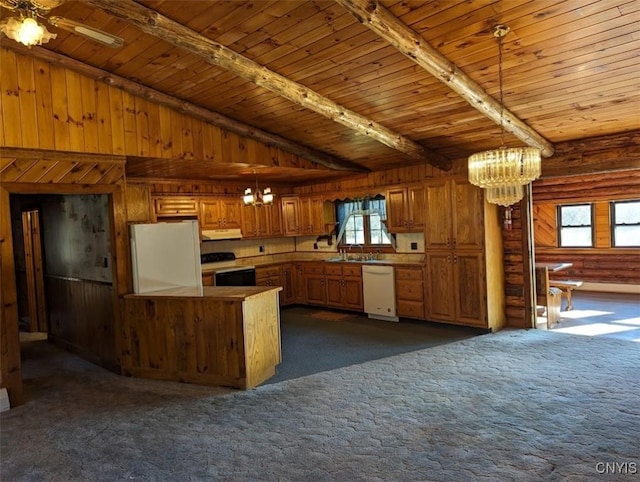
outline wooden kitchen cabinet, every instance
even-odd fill
[[[287,196],[282,198],[282,223],[285,236],[312,235],[321,235],[329,233],[335,225],[335,213],[333,203],[324,200],[323,196]]]
[[[293,293],[296,303],[303,303],[306,301],[305,296],[304,263],[294,263],[292,266],[292,273],[294,285]]]
[[[397,315],[403,317],[418,319],[425,319],[425,297],[424,272],[422,267],[417,266],[415,267],[395,267],[396,303]]]
[[[230,198],[203,198],[200,202],[200,211],[199,220],[201,229],[232,229],[241,228],[241,208],[242,204],[240,199]]]
[[[198,216],[199,204],[198,198],[182,196],[163,196],[163,197],[154,197],[154,207],[156,217],[169,216]]]
[[[336,263],[325,266],[326,282],[326,305],[333,307],[361,311],[364,309],[363,295],[362,274],[361,264],[348,264]]]
[[[426,182],[426,191],[427,228],[425,230],[425,248],[430,249],[441,249],[474,250],[483,248],[484,240],[484,202],[482,189],[462,180],[448,180],[439,179]]]
[[[282,236],[281,209],[280,202],[275,202],[271,205],[261,206],[243,205],[241,209],[241,220],[243,237],[249,238],[253,237]]]
[[[484,268],[484,258],[482,253],[445,251],[436,251],[427,253],[428,281],[427,285],[428,299],[428,318],[437,321],[446,321],[482,327],[486,326],[486,313],[485,300],[486,286]]]
[[[320,305],[326,305],[327,296],[326,293],[326,284],[324,268],[324,263],[320,262],[321,263],[305,263],[302,265],[303,269],[304,293],[305,302],[309,304]]]
[[[295,277],[295,266],[291,264],[286,264],[282,266],[282,284],[283,290],[280,294],[281,298],[280,302],[282,306],[290,305],[296,302]]]
[[[414,185],[396,187],[387,190],[385,198],[387,216],[386,225],[388,231],[393,233],[412,232],[421,232],[425,224],[425,189],[423,183]]]

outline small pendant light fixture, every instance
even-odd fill
[[[523,186],[538,178],[541,173],[541,153],[539,149],[532,147],[525,147],[507,148],[504,143],[504,115],[502,62],[503,52],[503,37],[511,30],[505,25],[496,25],[493,35],[497,39],[499,48],[499,78],[500,112],[501,146],[497,149],[476,153],[470,156],[468,160],[468,174],[470,183],[486,189],[486,198],[488,202],[504,206],[509,206],[521,200],[524,194]]]
[[[256,177],[255,192],[253,192],[251,187],[246,188],[242,197],[243,201],[245,205],[252,205],[257,207],[265,205],[269,205],[273,203],[274,199],[274,195],[269,187],[265,188],[262,192],[258,186],[257,174]]]

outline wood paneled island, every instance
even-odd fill
[[[122,363],[124,373],[138,377],[180,381],[212,385],[230,386],[245,389],[256,387],[274,375],[276,365],[281,362],[280,323],[278,293],[282,287],[206,287],[200,288],[177,288],[141,294],[130,294],[123,297],[125,348]]]

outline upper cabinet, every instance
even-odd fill
[[[482,249],[484,237],[483,219],[484,205],[482,189],[461,180],[449,180],[437,179],[426,182],[426,210],[428,218],[428,225],[425,231],[425,244],[427,249]]]
[[[323,196],[287,196],[282,198],[282,223],[284,235],[289,236],[314,235],[319,235],[326,234],[332,231],[335,226],[335,212],[333,203],[324,200]]]
[[[387,190],[385,196],[387,216],[386,224],[388,231],[394,233],[415,232],[419,232],[423,230],[425,222],[425,189],[422,183],[414,185],[393,188]]]
[[[168,216],[198,216],[198,212],[199,202],[197,198],[184,196],[163,196],[154,198],[155,217]]]
[[[201,229],[230,229],[241,228],[241,200],[234,198],[203,198],[200,202],[200,211],[199,220]]]
[[[241,210],[242,212],[241,220],[243,237],[255,237],[278,236],[282,236],[282,222],[281,203],[276,199],[273,204],[260,206],[243,205]]]

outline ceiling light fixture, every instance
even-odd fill
[[[504,143],[504,115],[502,58],[503,54],[503,37],[511,30],[505,25],[497,25],[494,29],[493,35],[497,38],[499,49],[499,78],[500,112],[501,146],[497,149],[476,153],[470,156],[468,160],[468,174],[470,183],[486,189],[487,201],[504,206],[509,206],[521,200],[524,194],[523,186],[538,178],[541,173],[541,150],[533,147],[525,147],[507,148]]]
[[[261,191],[258,186],[257,175],[256,177],[255,193],[253,192],[251,187],[246,188],[242,197],[243,201],[245,205],[252,205],[258,207],[265,205],[269,205],[273,203],[274,199],[274,195],[269,187],[268,187]]]
[[[14,17],[10,17],[0,22],[0,31],[9,38],[29,47],[49,42],[49,40],[57,38],[57,34],[50,33],[45,26],[38,23],[33,13],[27,12],[26,17],[22,12],[20,18]]]

